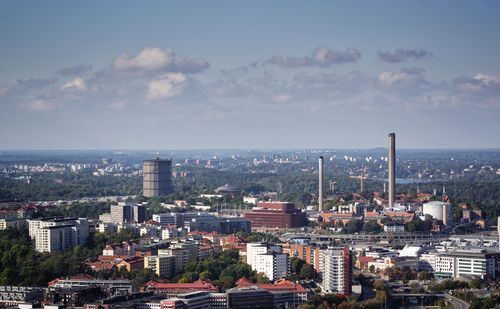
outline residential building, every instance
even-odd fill
[[[44,219],[28,220],[29,226],[29,234],[31,238],[35,240],[35,249],[39,252],[46,252],[51,253],[64,251],[75,245],[82,245],[86,243],[89,235],[89,226],[87,218],[42,218]]]
[[[288,255],[284,253],[270,252],[271,253],[257,254],[253,260],[252,269],[258,273],[262,272],[272,281],[283,278],[286,278],[290,276],[290,259]]]
[[[175,274],[175,257],[171,255],[164,255],[160,256],[144,256],[144,269],[150,269],[156,273],[160,278],[172,278]]]
[[[351,294],[352,282],[352,255],[348,247],[342,248],[329,247],[323,251],[321,270],[322,268],[322,282],[321,286],[323,293],[329,293],[349,295]]]
[[[302,244],[290,243],[290,244],[283,246],[283,252],[289,254],[290,257],[296,257],[300,259],[313,266],[317,272],[321,272],[321,253],[324,247],[316,244]]]

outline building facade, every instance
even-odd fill
[[[143,161],[143,195],[146,197],[152,197],[166,195],[172,192],[172,164],[171,160],[165,160],[157,158],[157,159]]]
[[[250,211],[243,214],[245,218],[251,221],[252,228],[281,228],[281,229],[302,227],[307,225],[307,217],[305,213],[298,209],[296,209],[293,203],[279,202],[261,202],[257,204],[257,206]]]
[[[351,294],[352,282],[352,255],[348,247],[342,248],[329,247],[323,251],[322,262],[322,285],[321,285],[323,293],[329,293],[349,295]]]
[[[35,247],[38,252],[46,252],[51,253],[58,252],[62,252],[76,245],[82,245],[86,243],[89,235],[89,226],[87,218],[41,218],[43,219],[30,220],[28,221],[29,227],[29,234],[31,238],[35,240]]]

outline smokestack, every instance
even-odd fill
[[[389,206],[390,208],[394,207],[395,201],[395,163],[396,159],[395,148],[395,133],[390,133],[388,136],[388,180],[389,202]]]
[[[319,180],[318,201],[318,211],[321,212],[322,212],[323,208],[323,156],[320,156],[318,160],[318,164]]]

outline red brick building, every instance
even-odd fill
[[[250,211],[245,213],[244,217],[251,221],[251,226],[256,229],[264,227],[265,228],[295,228],[307,225],[307,218],[305,213],[298,209],[296,209],[293,203],[281,202],[259,202],[257,206]]]

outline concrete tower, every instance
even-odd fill
[[[318,198],[318,211],[321,212],[322,212],[323,208],[323,156],[320,156],[318,160],[318,167],[319,179]]]
[[[395,201],[395,163],[396,159],[395,146],[395,133],[390,133],[388,136],[388,184],[389,198],[388,202],[389,204],[389,208],[390,208],[394,207]]]
[[[146,197],[152,197],[157,196],[166,195],[172,192],[172,173],[171,160],[166,160],[157,158],[153,160],[147,160],[143,161],[143,195]]]

